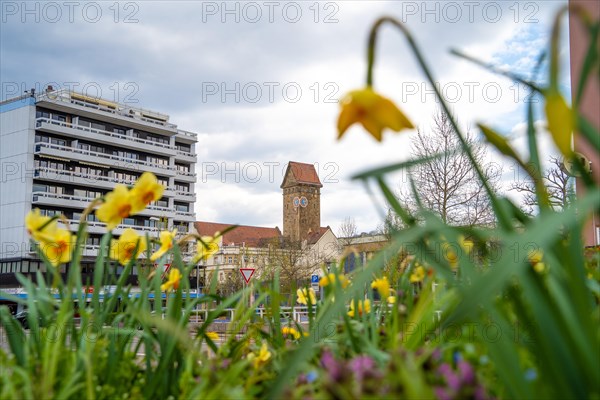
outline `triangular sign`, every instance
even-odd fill
[[[247,285],[255,271],[255,269],[253,268],[240,268],[239,270],[241,273],[244,280]]]

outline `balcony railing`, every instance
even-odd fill
[[[37,191],[32,193],[33,201],[37,201],[38,196],[39,197],[52,198],[71,201],[75,201],[90,202],[94,200],[95,198],[84,196],[79,196],[47,192],[41,192]]]
[[[66,122],[59,121],[47,118],[37,118],[36,121],[36,127],[40,127],[42,123],[46,123],[63,127],[68,128],[74,129],[106,136],[109,137],[121,139],[144,144],[161,147],[167,149],[176,150],[175,146],[168,144],[158,142],[134,137],[118,133],[102,130],[96,129],[75,124]]]
[[[177,155],[179,155],[189,157],[196,158],[196,154],[194,154],[190,152],[179,150],[177,150]]]
[[[176,210],[175,213],[179,216],[194,217],[195,213],[194,212],[184,211],[180,211]]]
[[[177,196],[188,197],[192,198],[195,197],[195,193],[193,193],[191,192],[178,190],[176,193]]]
[[[104,112],[119,116],[126,117],[136,120],[140,120],[149,123],[170,129],[177,129],[177,125],[167,122],[145,117],[143,114],[158,114],[155,112],[133,107],[123,104],[109,102],[99,99],[93,99],[97,104],[90,102],[80,100],[72,97],[73,96],[83,97],[72,92],[65,90],[60,90],[41,94],[37,96],[37,101],[47,101],[56,103],[63,102],[77,105],[98,110]],[[101,104],[99,103],[110,103],[111,107]]]
[[[137,231],[158,233],[159,229],[155,227],[142,226],[136,225],[120,224],[114,229],[126,229],[130,228]],[[94,227],[105,228],[106,224],[96,221],[86,221],[89,227]],[[77,220],[69,219],[68,221],[71,226],[74,227],[79,225],[81,221]]]
[[[178,169],[176,169],[177,174],[185,176],[196,176],[196,173],[191,171],[187,171]]]
[[[101,175],[80,173],[72,171],[56,169],[52,168],[44,167],[39,167],[35,169],[35,177],[39,177],[44,178],[41,174],[42,173],[54,174],[59,175],[87,179],[90,181],[103,181],[113,183],[120,183],[130,185],[134,184],[137,181],[134,179],[119,179],[115,177],[110,177]]]
[[[197,140],[197,134],[195,133],[179,129],[177,132],[178,132],[178,135],[180,135],[184,137],[187,137],[194,140]]]
[[[57,193],[45,192],[32,192],[33,201],[37,201],[37,197],[53,198],[71,201],[75,201],[90,202],[96,199],[92,197],[70,195]],[[171,208],[151,204],[146,207],[146,209],[165,212],[172,212]]]
[[[79,154],[87,155],[112,160],[122,161],[127,163],[174,171],[177,169],[173,166],[167,165],[162,165],[151,163],[145,161],[114,155],[92,151],[73,147],[40,142],[35,142],[35,153],[39,153],[42,147]]]

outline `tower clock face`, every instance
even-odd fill
[[[294,197],[293,200],[293,205],[294,207],[298,207],[300,204],[300,198],[298,197]]]
[[[308,205],[308,201],[306,197],[304,197],[304,196],[300,198],[300,204],[302,207],[306,207]]]

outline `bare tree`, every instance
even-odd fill
[[[494,213],[483,183],[478,178],[469,159],[462,149],[460,143],[447,115],[440,110],[434,116],[431,134],[426,134],[419,130],[412,142],[412,152],[414,158],[423,158],[443,154],[441,156],[412,168],[409,173],[415,183],[416,193],[404,188],[400,193],[400,198],[414,213],[417,209],[418,200],[426,208],[434,212],[447,224],[465,226],[489,226],[495,223]],[[496,189],[501,175],[501,169],[494,164],[485,162],[486,149],[475,141],[472,135],[468,131],[465,139],[473,154],[474,158],[482,170],[484,176],[489,185]]]
[[[354,218],[347,216],[340,225],[338,229],[338,238],[339,244],[343,247],[351,243],[351,238],[357,235],[358,231]]]
[[[573,197],[573,188],[571,184],[572,180],[565,170],[560,159],[556,157],[550,157],[550,162],[551,166],[543,173],[543,180],[548,192],[550,204],[555,210],[561,210],[567,207]],[[534,184],[532,180],[524,180],[515,182],[510,185],[510,190],[514,190],[523,195],[522,202],[526,213],[533,214],[538,205],[535,188]]]

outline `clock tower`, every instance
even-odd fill
[[[320,228],[320,188],[323,186],[320,181],[314,166],[315,165],[290,161],[287,168],[281,187],[283,196],[283,236],[294,242],[305,240],[310,233],[318,232]]]

